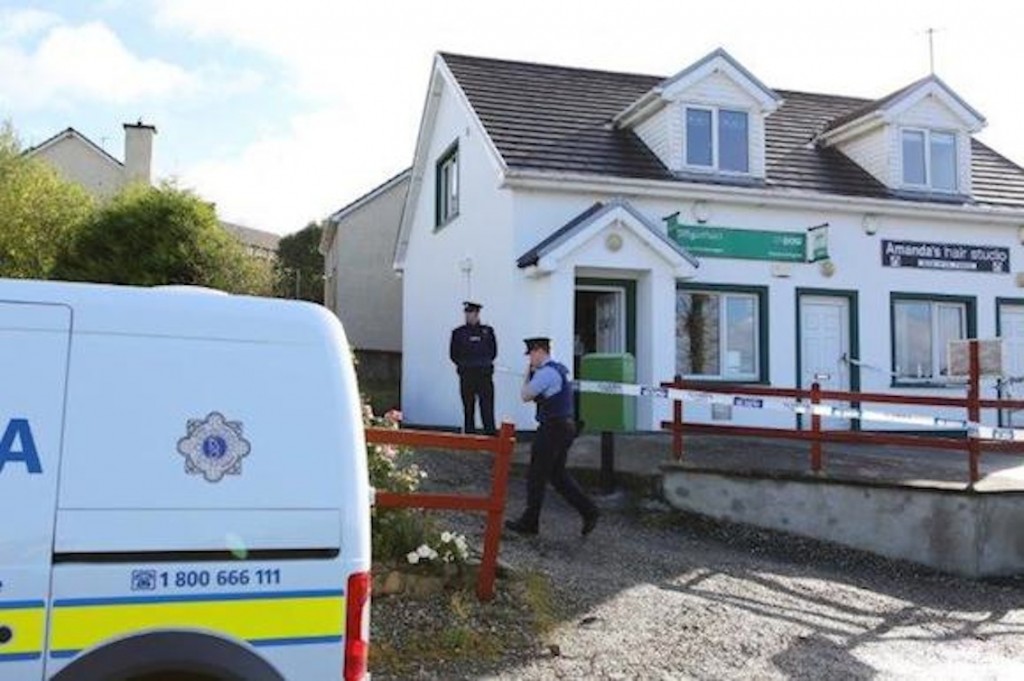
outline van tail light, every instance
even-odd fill
[[[344,681],[361,681],[366,678],[369,646],[369,616],[371,577],[370,572],[358,572],[350,575],[348,580],[344,659]]]

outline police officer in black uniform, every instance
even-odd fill
[[[582,518],[582,534],[586,536],[595,529],[599,516],[598,508],[566,470],[568,451],[577,434],[573,398],[574,392],[567,367],[550,358],[550,339],[542,337],[524,339],[530,361],[521,391],[522,401],[535,401],[538,428],[532,444],[527,483],[527,507],[518,519],[506,521],[506,527],[520,534],[538,534],[539,519],[547,482],[551,483],[555,490],[579,512]]]
[[[463,306],[466,324],[452,330],[450,344],[450,359],[456,365],[460,381],[460,389],[464,412],[464,433],[475,434],[475,407],[478,400],[484,432],[489,435],[495,434],[493,371],[493,363],[497,355],[497,341],[493,327],[480,323],[480,304],[465,300]]]

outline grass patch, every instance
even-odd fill
[[[375,678],[401,679],[423,674],[440,678],[463,678],[499,669],[503,664],[536,654],[558,621],[550,580],[542,573],[525,573],[499,582],[496,598],[488,603],[480,603],[471,590],[448,592],[426,602],[406,600],[401,597],[383,597],[375,599],[371,622],[370,668]]]
[[[522,577],[523,601],[526,609],[530,614],[534,632],[538,637],[545,637],[552,632],[559,620],[553,597],[549,578],[544,574],[537,572],[529,572]]]

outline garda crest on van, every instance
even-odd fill
[[[243,427],[240,421],[227,421],[223,415],[218,412],[211,412],[204,420],[190,419],[187,423],[187,435],[178,442],[177,451],[186,458],[185,467],[187,474],[202,474],[208,482],[218,482],[226,475],[237,475],[242,473],[242,459],[250,453],[251,445],[243,436]]]

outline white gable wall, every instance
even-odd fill
[[[403,366],[402,399],[406,419],[412,423],[453,426],[463,423],[457,374],[448,357],[450,330],[463,323],[461,301],[471,297],[483,304],[482,321],[498,329],[499,362],[520,368],[522,353],[519,341],[502,332],[516,313],[512,282],[517,270],[514,265],[510,194],[498,188],[499,179],[484,139],[450,84],[444,83],[422,170],[422,186],[415,201],[403,276]],[[457,137],[459,144],[459,215],[452,222],[435,231],[435,163]],[[508,389],[497,391],[497,417],[513,411]],[[472,268],[468,275],[461,270],[462,261],[472,260]]]
[[[893,129],[889,126],[882,126],[838,145],[839,150],[871,174],[882,183],[889,186],[900,168],[892,168],[890,150]]]
[[[103,197],[109,196],[121,189],[125,182],[125,176],[123,168],[111,160],[102,156],[99,152],[77,138],[71,136],[60,139],[33,153],[32,156],[48,163],[55,167],[65,179],[80,184],[91,193]]]
[[[935,97],[927,96],[900,115],[895,122],[894,133],[895,145],[893,149],[891,168],[897,185],[902,183],[901,166],[902,146],[898,130],[902,126],[924,128],[942,131],[955,131],[957,135],[958,192],[967,194],[971,192],[971,136],[964,128],[963,122],[956,116],[952,110]]]
[[[675,169],[679,164],[679,156],[674,151],[671,126],[672,116],[664,113],[673,107],[667,107],[637,125],[634,130],[648,148],[670,169]]]

